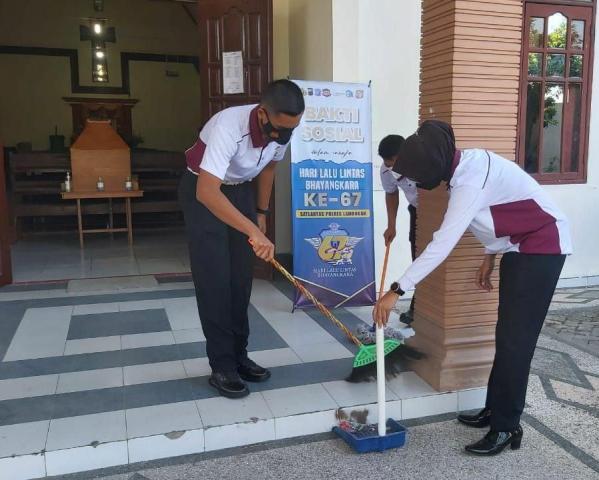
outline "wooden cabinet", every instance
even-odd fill
[[[109,120],[94,120],[88,119],[84,130],[71,147],[71,169],[74,192],[88,192],[96,190],[98,180],[102,177],[106,191],[119,191],[124,190],[125,181],[131,176],[131,159],[129,147],[111,126]]]
[[[133,131],[131,110],[139,100],[133,99],[110,99],[71,97],[62,98],[72,107],[73,129],[73,140],[78,137],[85,127],[87,119],[100,120],[110,120],[113,127],[128,144],[133,139]]]

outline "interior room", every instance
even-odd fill
[[[163,0],[131,0],[126,2],[97,0],[0,0],[0,83],[3,93],[0,97],[0,141],[3,145],[12,247],[13,282],[33,282],[96,277],[185,272],[189,270],[182,215],[177,200],[178,179],[185,167],[184,150],[193,143],[202,121],[198,50],[199,38],[194,2]],[[63,194],[82,180],[74,176],[73,150],[83,157],[84,165],[95,165],[84,173],[95,191],[103,181],[106,190],[132,191],[129,235],[127,231],[127,199],[122,197],[74,198]],[[117,133],[116,148],[122,155],[125,171],[102,165],[116,145],[91,144],[78,149],[76,143],[89,121],[106,123]],[[78,202],[81,208],[81,225],[88,233],[78,235]],[[109,228],[116,232],[97,232]]]

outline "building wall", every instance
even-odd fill
[[[276,220],[275,225],[276,249],[277,253],[291,253],[291,221],[290,212],[291,208],[290,193],[290,155],[288,151],[286,159],[277,165],[275,180],[275,186]],[[273,79],[285,78],[289,76],[290,66],[289,28],[290,22],[290,0],[273,0]]]
[[[274,78],[289,77],[293,79],[332,80],[333,37],[332,0],[273,0],[274,35]],[[290,152],[288,151],[285,160],[277,166],[275,189],[276,205],[276,248],[278,253],[287,254],[292,252],[290,173]]]
[[[588,172],[586,184],[566,185],[553,185],[545,187],[570,219],[573,237],[574,253],[566,262],[562,275],[561,285],[574,285],[599,284],[599,254],[597,249],[599,234],[599,88],[599,8],[597,8],[597,17],[595,23],[595,52],[593,78],[588,161]]]
[[[379,140],[389,133],[411,134],[417,127],[418,115],[420,0],[408,0],[400,2],[395,0],[274,0],[274,76],[313,80],[331,80],[345,82],[372,82],[373,94],[373,155],[374,167],[377,172],[381,162],[376,153]],[[277,167],[276,188],[276,240],[278,254],[292,252],[290,188],[290,165],[288,159]],[[397,277],[410,261],[408,236],[409,220],[406,209],[401,207],[398,222],[399,234],[390,261],[389,278]],[[379,178],[375,174],[374,201],[376,238],[381,239],[386,225],[385,200]],[[380,272],[384,245],[382,241],[376,243],[377,276]],[[281,26],[287,22],[288,26],[286,30]],[[286,45],[288,56],[284,55]]]
[[[0,137],[6,146],[14,146],[19,142],[31,142],[35,150],[49,150],[49,135],[54,133],[55,127],[68,138],[72,130],[71,108],[61,98],[70,95],[69,62],[67,58],[61,57],[4,55],[0,54],[0,92]]]
[[[519,89],[519,77],[523,13],[521,0],[498,0],[492,6],[483,0],[456,0],[449,2],[425,0],[423,10],[422,52],[420,120],[439,119],[452,123],[458,148],[484,148],[498,153],[509,159],[515,159]],[[491,294],[476,288],[473,281],[484,255],[483,247],[470,233],[466,233],[445,262],[418,285],[417,291],[416,312],[434,324],[453,327],[464,326],[480,328],[480,337],[492,342],[492,334],[497,318],[497,288]],[[431,192],[422,192],[419,213],[420,222],[417,234],[418,250],[424,249],[441,223],[447,206],[448,193],[444,187]],[[461,331],[460,336],[464,341],[470,334]],[[483,348],[486,356],[491,352]]]
[[[120,51],[183,55],[197,55],[199,40],[196,27],[180,4],[142,0],[105,0],[105,12],[93,12],[92,1],[70,0],[0,0],[0,45],[78,49],[80,84],[94,85],[91,80],[91,46],[89,41],[80,42],[79,27],[90,17],[108,17],[107,26],[115,26],[117,43],[107,43],[109,86],[121,86]],[[48,137],[56,126],[68,139],[72,130],[70,107],[62,101],[62,96],[72,96],[69,63],[65,57],[56,57],[0,54],[0,91],[0,137],[7,146],[22,141],[31,141],[34,149],[48,149]],[[154,62],[131,62],[131,97],[139,99],[140,103],[133,109],[133,122],[135,133],[143,137],[147,148],[182,150],[192,142],[201,119],[200,108],[199,74],[190,64],[169,64],[167,69],[179,71],[179,77],[169,77],[165,75],[166,64]],[[80,95],[102,97],[107,95]]]
[[[376,274],[379,279],[385,247],[382,236],[387,222],[385,200],[378,173],[382,161],[377,154],[379,140],[390,133],[406,136],[414,132],[418,124],[420,49],[421,0],[333,0],[333,81],[372,83],[372,117],[373,136],[372,155],[374,167],[374,207]],[[409,223],[406,202],[402,195],[397,225],[398,236],[393,244],[387,275],[389,282],[399,277],[410,261],[410,247],[408,239]]]
[[[332,80],[332,0],[289,0],[289,24],[290,76],[295,79],[315,80]]]
[[[410,134],[417,128],[420,57],[420,14],[421,2],[417,0],[333,0],[333,80],[338,81],[372,81],[373,95],[373,157],[375,170],[381,165],[375,151],[378,141],[388,133]],[[599,204],[599,42],[598,17],[595,29],[595,55],[590,130],[587,183],[582,185],[549,185],[545,187],[552,197],[568,216],[571,222],[575,253],[569,257],[562,273],[562,285],[599,284],[599,256],[595,250],[599,233],[599,214],[594,206]],[[457,126],[457,133],[464,147],[485,146],[513,160],[516,138],[514,119],[514,104],[505,104],[500,98],[505,86],[498,83],[499,90],[489,97],[497,115],[505,117],[505,130],[480,140],[486,126],[473,116],[468,119],[466,104],[460,115],[467,122]],[[394,242],[388,274],[390,279],[398,277],[409,264],[408,217],[401,205],[398,221],[398,239]],[[386,225],[384,196],[375,174],[374,198],[376,239],[381,237]],[[453,66],[462,77],[453,94],[473,98],[463,87],[475,74],[467,70],[468,52],[462,52],[463,63]],[[511,66],[506,72],[510,101],[514,99],[511,89],[517,74]],[[380,271],[384,248],[381,241],[375,244],[378,277]],[[480,9],[472,8],[472,12],[462,11],[459,21],[468,23],[470,15],[481,16]],[[494,24],[493,14],[486,6],[489,27]],[[469,1],[460,1],[460,8],[467,10]],[[521,43],[520,38],[509,38],[509,44]],[[487,65],[483,73],[496,73]],[[514,23],[512,34],[517,34],[519,27]],[[484,104],[485,98],[476,98],[476,102]],[[518,55],[517,48],[510,55]]]
[[[289,22],[290,8],[289,6],[290,0],[273,0],[273,78],[277,79],[289,76],[290,61],[289,34]]]

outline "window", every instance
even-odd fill
[[[523,35],[522,64],[520,92],[519,140],[518,161],[524,169],[542,183],[578,183],[586,181],[586,164],[590,110],[590,83],[592,68],[592,48],[594,9],[592,1],[578,1],[578,5],[586,3],[590,6],[576,6],[569,4],[527,3],[525,9],[525,25]]]

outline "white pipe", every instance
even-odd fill
[[[377,327],[376,332],[376,343],[377,365],[377,390],[378,412],[378,436],[385,436],[386,432],[386,411],[385,388],[385,375],[384,342],[384,329],[380,327]]]

